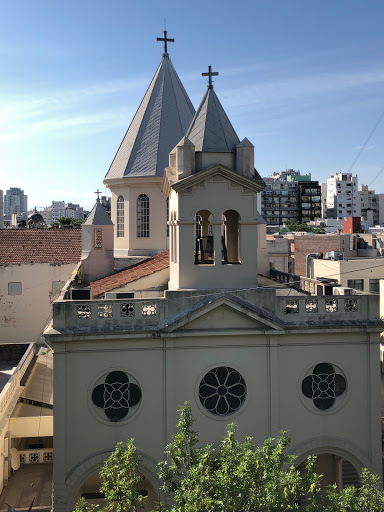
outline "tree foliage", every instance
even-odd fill
[[[289,446],[289,438],[284,431],[275,439],[268,437],[260,447],[254,445],[251,437],[246,437],[242,443],[236,439],[236,428],[234,424],[228,425],[224,439],[218,448],[211,445],[199,447],[198,433],[193,428],[194,422],[190,408],[185,403],[179,412],[180,416],[174,440],[165,449],[167,461],[159,463],[159,474],[163,483],[162,489],[174,502],[168,509],[162,508],[168,512],[280,512],[294,511],[317,512],[384,512],[384,494],[380,486],[380,479],[364,468],[361,475],[361,485],[358,489],[349,485],[339,492],[335,486],[329,486],[324,492],[321,487],[322,476],[316,473],[316,457],[310,456],[297,469],[297,457],[286,453]]]
[[[285,223],[285,227],[281,229],[281,232],[311,232],[317,234],[325,234],[325,231],[323,227],[319,226],[311,226],[307,224],[304,222],[294,222],[288,221],[286,222]]]
[[[224,438],[219,446],[210,445],[200,446],[198,432],[193,429],[194,421],[190,407],[185,403],[180,410],[176,433],[172,441],[165,449],[166,460],[158,464],[159,476],[162,482],[162,489],[171,505],[167,507],[161,504],[158,510],[165,512],[282,512],[294,511],[315,512],[384,512],[384,493],[381,488],[379,478],[364,468],[361,474],[361,484],[359,488],[348,486],[341,491],[337,490],[336,485],[330,486],[325,491],[321,489],[322,476],[316,473],[316,457],[310,456],[297,469],[297,457],[288,454],[289,438],[284,431],[276,438],[267,438],[260,448],[254,444],[251,437],[247,437],[241,442],[236,439],[236,428],[234,424],[228,425]],[[140,459],[137,454],[132,439],[125,445],[118,443],[114,452],[105,463],[100,473],[102,484],[101,488],[107,499],[106,507],[100,510],[106,512],[137,512],[145,505],[145,498],[139,495],[137,490],[140,480],[138,469]],[[85,499],[80,499],[74,512],[95,512],[95,506],[88,506]]]
[[[82,223],[84,222],[85,218],[79,220],[71,217],[60,217],[59,219],[51,224],[51,226],[56,227],[60,226],[75,227],[81,227]]]
[[[97,510],[104,512],[138,512],[145,506],[146,496],[139,495],[138,488],[141,478],[138,468],[141,459],[137,453],[132,438],[125,445],[121,442],[117,443],[114,451],[105,462],[100,470],[101,484],[100,491],[104,494],[106,501],[105,506],[100,509],[95,505],[89,505],[84,498],[80,498],[77,503],[74,512],[94,512]]]
[[[165,493],[173,496],[173,505],[168,510],[174,512],[178,511],[189,512],[239,512],[258,511],[273,512],[305,509],[309,512],[318,511],[321,498],[321,477],[315,472],[315,457],[308,458],[302,470],[298,471],[294,464],[296,457],[287,454],[289,439],[285,432],[276,439],[267,439],[260,448],[255,446],[249,436],[242,443],[235,439],[236,429],[234,424],[228,425],[226,434],[219,448],[209,445],[199,448],[197,432],[193,430],[193,419],[190,408],[185,405],[180,411],[180,416],[174,441],[164,449],[169,460],[159,463],[159,471]]]

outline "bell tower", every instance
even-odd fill
[[[169,155],[169,167],[164,171],[163,190],[169,201],[170,274],[169,289],[203,289],[256,287],[258,267],[258,239],[260,226],[264,221],[257,210],[257,194],[266,186],[254,167],[254,147],[247,138],[240,142],[213,88],[212,77],[219,74],[210,70],[202,75],[209,77],[207,90],[186,134]]]

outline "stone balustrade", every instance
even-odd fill
[[[53,448],[44,448],[42,449],[20,450],[18,453],[20,457],[20,465],[27,464],[31,464],[46,463],[53,462]]]
[[[78,301],[60,300],[53,304],[53,329],[62,332],[105,332],[128,331],[156,331],[159,325],[166,323],[181,314],[189,315],[193,311],[222,298],[230,300],[241,301],[245,308],[257,310],[259,314],[288,327],[310,324],[328,325],[343,322],[356,324],[361,323],[375,325],[380,324],[379,313],[379,297],[371,295],[353,296],[288,296],[277,296],[274,289],[255,289],[240,291],[225,290],[219,291],[194,291],[166,292],[163,298],[133,299],[98,299]]]

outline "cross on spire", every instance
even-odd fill
[[[93,193],[97,194],[97,202],[101,201],[100,200],[99,197],[99,194],[103,193],[98,190],[100,189],[97,189],[97,191]]]
[[[208,72],[204,73],[202,73],[202,76],[208,76],[208,87],[209,89],[213,89],[212,76],[217,76],[220,74],[217,72],[212,72],[212,68],[209,64],[208,68]]]
[[[162,38],[157,37],[156,41],[163,41],[164,43],[164,54],[167,55],[168,55],[167,48],[167,42],[173,42],[176,40],[173,38],[167,38],[167,30],[164,30],[164,37]]]

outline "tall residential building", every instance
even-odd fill
[[[27,195],[24,194],[24,190],[12,186],[9,190],[7,190],[4,196],[4,216],[11,216],[14,214],[19,214],[28,211],[27,199]]]
[[[367,221],[371,220],[371,225],[382,225],[384,222],[384,193],[377,194],[374,190],[369,190],[367,185],[361,185],[358,194],[358,200],[360,207],[361,212],[361,216]]]
[[[57,221],[60,217],[65,217],[65,202],[63,201],[52,201],[52,220],[53,222]]]
[[[80,220],[84,218],[84,209],[77,204],[70,203],[66,203],[65,206],[65,217],[70,217],[76,220]]]
[[[360,207],[358,193],[358,177],[349,173],[338,173],[327,179],[327,219],[342,219],[349,216],[360,216]]]
[[[264,179],[266,187],[261,193],[261,213],[268,225],[280,225],[288,221],[295,222],[308,222],[317,218],[321,218],[321,188],[318,182],[311,180],[311,174],[301,175],[299,171],[290,169],[286,171],[278,173],[274,173],[269,177]]]

